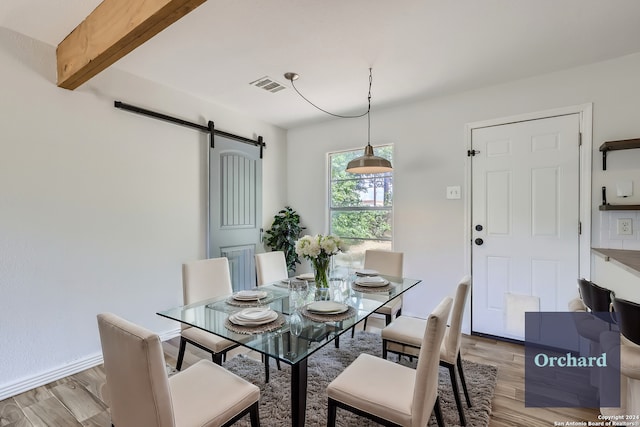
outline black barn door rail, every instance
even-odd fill
[[[263,158],[263,151],[266,147],[266,144],[263,140],[262,136],[258,136],[258,140],[254,140],[226,132],[214,128],[214,121],[209,121],[207,126],[202,125],[160,113],[139,107],[124,103],[120,101],[114,101],[114,107],[120,109],[147,116],[179,125],[195,129],[210,134],[210,144],[211,148],[214,148],[214,135],[224,136],[230,139],[260,147],[260,158]]]

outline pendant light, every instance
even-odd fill
[[[372,70],[370,67],[368,101],[368,108],[366,112],[362,114],[349,116],[334,114],[319,107],[302,95],[295,86],[294,81],[300,78],[298,74],[290,72],[284,74],[284,77],[291,82],[293,88],[302,98],[317,109],[335,117],[344,118],[358,118],[367,115],[367,144],[364,149],[364,154],[350,161],[345,170],[350,173],[361,174],[372,174],[390,172],[393,170],[390,160],[375,155],[373,148],[370,143],[371,119],[370,121],[371,99],[372,75]]]

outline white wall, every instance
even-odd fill
[[[608,160],[608,170],[603,173],[598,148],[603,141],[640,137],[640,121],[638,117],[638,100],[640,96],[640,54],[588,66],[454,95],[386,109],[376,109],[373,97],[372,131],[372,145],[394,143],[394,249],[405,252],[405,276],[423,279],[424,283],[410,292],[410,297],[404,299],[403,313],[424,316],[445,296],[452,294],[459,279],[465,273],[464,256],[467,244],[464,240],[465,225],[465,160],[466,152],[464,128],[467,123],[570,106],[593,103],[593,153],[592,246],[600,246],[600,188],[607,184],[611,196],[617,179],[634,180],[635,195],[621,202],[610,196],[609,203],[640,203],[640,149],[613,153]],[[289,203],[297,210],[311,233],[327,231],[326,203],[327,197],[327,153],[331,151],[360,148],[366,144],[366,121],[339,119],[291,130],[288,134],[288,156],[292,161],[288,165],[288,176],[299,178],[289,182]],[[462,185],[463,197],[459,200],[446,200],[445,187],[451,185]],[[464,330],[469,331],[469,311],[467,306]]]
[[[113,108],[114,99],[201,123],[214,119],[217,128],[246,137],[263,136],[267,144],[264,161],[264,226],[270,225],[273,215],[286,204],[286,139],[284,130],[110,68],[74,92],[55,87],[55,48],[0,27],[0,257],[0,399],[99,361],[100,351],[95,315],[108,310],[163,334],[178,329],[178,324],[156,316],[156,311],[182,303],[181,264],[205,256],[206,159],[208,135]]]

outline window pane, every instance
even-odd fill
[[[338,254],[332,258],[334,268],[345,270],[362,267],[364,252],[368,249],[392,250],[392,234],[393,176],[392,172],[381,174],[352,174],[345,171],[348,162],[357,157],[363,155],[363,149],[330,154],[329,158],[330,162],[330,232],[344,238],[349,248],[348,252]],[[388,159],[393,162],[391,145],[374,148],[375,154]]]
[[[338,270],[343,273],[348,274],[350,273],[349,269],[362,268],[364,263],[364,257],[365,251],[370,249],[381,250],[392,250],[391,241],[369,240],[354,240],[346,239],[345,241],[350,249],[344,253],[339,253],[333,257],[333,268]]]
[[[362,239],[391,240],[391,236],[392,213],[390,210],[367,210],[363,211],[331,211],[331,233],[349,239]]]
[[[331,181],[331,208],[366,206],[373,207],[388,207],[392,206],[392,190],[393,192],[392,177],[388,174],[377,174],[373,175],[351,175],[356,177],[354,178]]]

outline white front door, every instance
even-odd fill
[[[209,226],[210,230],[209,249],[209,256],[213,258],[223,256],[229,259],[232,284],[234,291],[256,287],[255,261],[254,256],[261,239],[262,173],[262,164],[259,147],[216,135],[214,139],[215,148],[210,150],[210,167]]]
[[[472,187],[471,206],[471,246],[473,284],[472,295],[472,331],[492,335],[520,340],[524,339],[524,311],[566,311],[569,300],[574,298],[579,268],[580,114],[569,114],[560,116],[473,129],[471,136],[472,149],[476,151],[471,161]]]

